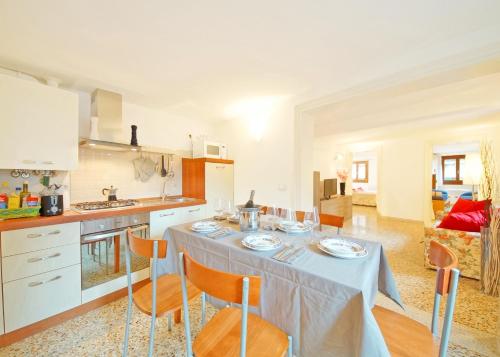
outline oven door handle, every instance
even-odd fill
[[[84,243],[88,243],[114,237],[115,236],[123,234],[126,230],[119,230],[115,231],[97,234],[93,234],[81,237],[81,242]]]

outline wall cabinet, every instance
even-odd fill
[[[182,162],[183,178],[183,196],[204,199],[207,201],[206,210],[205,215],[210,216],[215,214],[214,209],[214,205],[217,199],[222,198],[225,202],[230,201],[234,204],[234,162],[231,160],[223,160],[202,158],[200,159],[191,159],[183,158]]]
[[[0,140],[0,169],[29,169],[52,170],[68,170],[75,169],[78,164],[78,96],[74,93],[54,87],[47,86],[40,83],[3,74],[0,74],[0,125],[2,133],[2,140]]]

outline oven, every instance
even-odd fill
[[[149,240],[149,213],[140,213],[142,214],[118,216],[103,219],[91,220],[81,222],[81,234],[80,239],[81,243],[82,291],[108,282],[126,275],[125,255],[126,249],[126,233],[128,228],[133,229],[136,235]],[[149,258],[139,257],[131,254],[131,264],[132,272],[136,272],[144,269],[149,268],[150,262]]]

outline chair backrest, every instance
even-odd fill
[[[437,272],[436,287],[436,292],[443,296],[449,293],[450,283],[451,270],[458,267],[458,260],[454,252],[444,245],[437,242],[438,241],[430,240],[430,246],[428,252],[429,257],[429,261],[438,268]]]
[[[139,256],[153,258],[153,254],[155,241],[158,242],[158,258],[161,259],[166,258],[167,248],[167,240],[161,240],[145,239],[138,236],[134,234],[134,230],[129,228],[127,231],[128,243],[130,249],[134,254]]]
[[[247,276],[229,273],[207,267],[194,260],[187,252],[184,252],[184,272],[189,281],[199,289],[204,292],[219,299],[229,302],[241,304],[243,300],[243,279]],[[248,276],[249,281],[248,304],[254,306],[258,306],[260,299],[260,290],[261,278],[258,276]]]
[[[442,357],[446,356],[451,329],[459,275],[458,264],[458,260],[455,254],[446,246],[435,241],[430,241],[428,252],[430,262],[437,267],[436,281],[433,310],[431,326],[431,330],[432,334],[437,336],[438,332],[439,313],[441,297],[447,295],[446,307],[441,337],[439,356]]]
[[[247,276],[228,273],[207,267],[194,260],[187,252],[179,252],[179,268],[181,275],[185,331],[186,339],[186,349],[188,357],[193,357],[192,350],[188,301],[187,298],[187,278],[194,285],[205,293],[223,300],[240,304],[242,312],[240,334],[240,357],[246,357],[248,306],[251,305],[255,306],[259,305],[261,279],[257,276]],[[204,319],[202,314],[202,323]]]
[[[338,228],[342,228],[343,226],[344,221],[344,217],[321,213],[320,214],[320,224],[323,225],[333,226]],[[303,221],[305,213],[304,211],[296,211],[296,216],[298,221]]]
[[[149,258],[152,258],[151,280],[152,282],[152,306],[151,313],[153,324],[156,317],[157,302],[157,272],[158,258],[162,259],[166,258],[167,250],[167,240],[156,240],[141,238],[133,233],[144,227],[139,227],[137,228],[131,228],[127,229],[126,246],[126,263],[129,306],[132,304],[132,273],[130,252],[132,252],[136,255]]]
[[[342,216],[337,216],[328,214],[320,213],[320,224],[323,225],[333,226],[338,228],[342,228],[344,223],[344,217]],[[305,213],[304,211],[296,211],[296,217],[298,221],[303,221]],[[261,210],[264,214],[267,212],[267,208],[265,205]],[[283,209],[281,208],[277,208],[281,211]]]

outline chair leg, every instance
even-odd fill
[[[206,296],[204,292],[202,292],[201,295],[201,326],[202,328],[205,324],[206,320]]]
[[[292,348],[293,350],[292,343],[292,336],[288,336],[288,352],[287,356],[290,357],[294,356],[292,354]]]
[[[176,323],[176,324],[181,322],[181,309],[174,311],[174,323]]]
[[[148,357],[152,357],[153,356],[154,344],[155,324],[156,320],[156,316],[152,316],[151,321],[150,333],[149,342]]]
[[[126,321],[126,326],[125,330],[124,343],[122,356],[124,357],[127,356],[128,350],[128,343],[129,337],[130,323],[132,310],[132,306],[131,299],[129,299],[128,303]]]
[[[172,329],[172,313],[169,313],[168,316],[168,331],[171,331]]]

